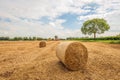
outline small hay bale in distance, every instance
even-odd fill
[[[46,42],[45,41],[41,41],[39,44],[39,46],[40,48],[45,47],[46,47]]]
[[[79,42],[63,42],[59,44],[56,49],[56,55],[63,64],[70,70],[80,70],[81,68],[81,70],[85,69],[87,62],[88,57],[88,53],[87,49],[84,45]]]

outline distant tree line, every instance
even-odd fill
[[[120,35],[116,35],[118,36],[114,36],[102,37],[96,38],[96,40],[120,40]],[[68,37],[67,40],[94,40],[94,38],[84,37],[81,38],[77,37]]]
[[[9,41],[20,41],[20,40],[24,41],[28,41],[41,40],[54,40],[54,38],[48,38],[34,37],[12,37],[14,38],[6,37],[0,37],[0,41],[3,41],[1,40],[6,41],[4,40]],[[69,37],[65,39],[59,38],[59,40],[94,40],[94,38],[84,37]],[[97,40],[120,40],[120,34],[119,34],[115,36],[101,37],[95,39]]]
[[[10,40],[10,38],[8,37],[0,37],[0,40]]]
[[[24,41],[29,40],[29,41],[36,40],[48,40],[46,38],[36,37],[16,37],[12,38],[8,37],[0,37],[0,40],[6,40],[7,42],[7,40],[11,41],[15,41],[24,40]]]

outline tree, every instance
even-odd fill
[[[58,36],[57,35],[54,36],[56,41],[57,39],[58,41]]]
[[[33,40],[36,40],[38,38],[34,37],[33,36]]]
[[[94,19],[88,20],[84,22],[82,28],[81,29],[82,33],[86,35],[87,33],[89,35],[94,34],[94,40],[96,37],[96,33],[100,34],[104,33],[104,32],[109,30],[110,28],[109,24],[107,24],[107,21],[103,19],[96,18]]]

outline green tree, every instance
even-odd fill
[[[100,34],[104,33],[104,32],[109,30],[110,28],[109,24],[107,24],[107,21],[103,19],[96,18],[94,19],[88,20],[84,22],[82,28],[81,29],[82,33],[86,35],[87,33],[89,35],[94,34],[94,40],[96,37],[96,33]]]
[[[34,37],[33,36],[33,40],[36,40],[38,38]]]
[[[54,36],[55,38],[56,41],[58,38],[58,36],[57,35]]]

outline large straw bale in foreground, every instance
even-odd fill
[[[40,48],[45,47],[46,47],[46,42],[45,41],[41,41],[39,44],[39,46]]]
[[[88,55],[87,48],[79,42],[63,42],[61,43],[57,46],[56,53],[57,56],[60,60],[67,68],[71,70],[75,70],[84,69],[87,63]]]

